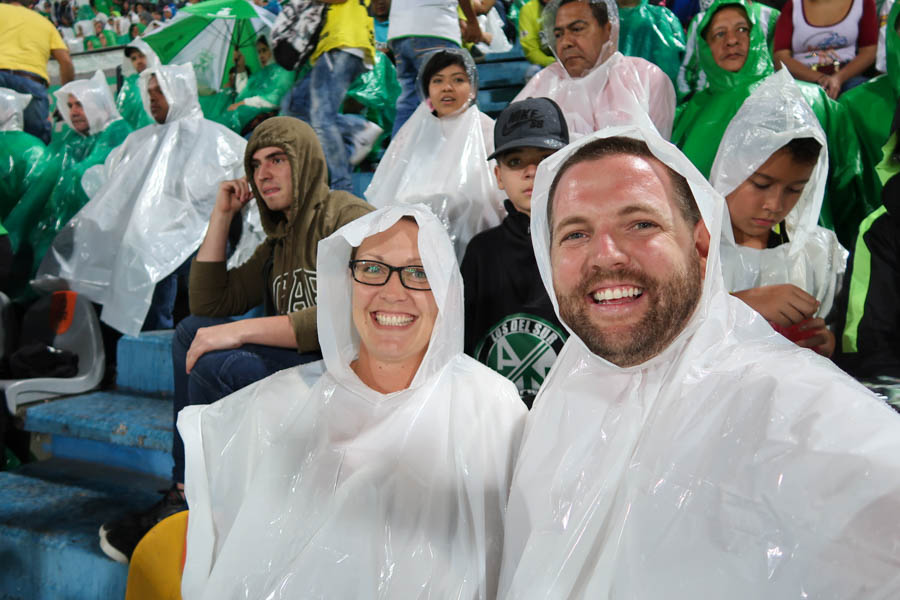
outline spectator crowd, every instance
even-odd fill
[[[896,596],[900,528],[892,524],[900,496],[900,420],[869,390],[900,382],[900,257],[894,212],[900,189],[900,6],[892,0],[447,0],[213,0],[195,5],[104,0],[6,0],[0,7],[0,287],[20,316],[42,293],[65,287],[90,298],[109,336],[175,328],[172,487],[147,511],[111,517],[100,529],[100,547],[112,559],[128,563],[146,532],[170,516],[190,508],[183,597],[518,598],[575,597],[823,597]],[[227,40],[218,56],[210,44],[190,62],[172,60],[173,30],[213,2],[217,11],[243,2],[264,25]],[[503,110],[481,111],[478,72],[485,63],[508,73],[519,91]],[[116,77],[74,71],[80,54],[114,48],[123,61]],[[59,63],[58,83],[47,74],[50,58]]]

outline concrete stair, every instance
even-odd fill
[[[171,330],[123,337],[118,343],[116,389],[61,398],[25,407],[24,427],[33,434],[33,447],[39,456],[50,458],[0,474],[0,600],[124,599],[127,567],[108,559],[98,547],[98,529],[102,523],[131,511],[146,508],[160,498],[157,491],[168,487],[171,472],[172,414],[172,393]]]

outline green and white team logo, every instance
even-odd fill
[[[490,367],[515,383],[523,399],[527,397],[533,398],[556,359],[566,339],[566,334],[556,326],[539,317],[524,313],[516,313],[505,318],[493,326],[476,346],[475,355],[476,359]]]

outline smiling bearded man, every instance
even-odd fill
[[[764,319],[725,291],[717,252],[725,202],[676,148],[662,140],[649,124],[607,129],[558,151],[539,165],[533,196],[531,234],[541,277],[570,336],[545,380],[529,415],[508,500],[499,599],[600,598],[611,600],[726,598],[742,600],[807,596],[813,598],[898,597],[900,478],[900,416],[824,358],[777,335]]]

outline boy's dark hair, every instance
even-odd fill
[[[594,17],[600,26],[606,25],[609,21],[608,11],[605,2],[586,2],[590,8]],[[562,0],[559,5],[560,7],[566,4],[574,2],[584,2],[587,0]]]
[[[810,137],[798,138],[793,139],[783,147],[791,156],[795,163],[805,165],[814,164],[818,159],[822,146],[818,141]]]
[[[264,35],[260,35],[257,40],[256,43],[265,45],[266,47],[270,47],[268,40]]]
[[[124,52],[125,56],[130,59],[133,54],[138,53],[142,53],[140,49],[136,47],[132,46],[126,46]],[[129,32],[138,24],[132,23],[129,27]]]
[[[469,78],[466,62],[460,53],[441,50],[434,53],[429,59],[422,73],[422,77],[419,83],[423,96],[427,98],[430,81],[435,74],[443,69],[452,65],[458,65],[464,70]]]
[[[700,221],[701,215],[689,185],[685,177],[655,157],[644,141],[626,137],[610,137],[597,140],[581,147],[562,164],[554,177],[549,192],[547,208],[547,217],[552,236],[552,212],[554,197],[558,184],[562,177],[569,169],[582,162],[597,160],[610,156],[624,154],[656,161],[663,165],[668,173],[670,181],[669,193],[679,207],[683,218],[692,227]]]

